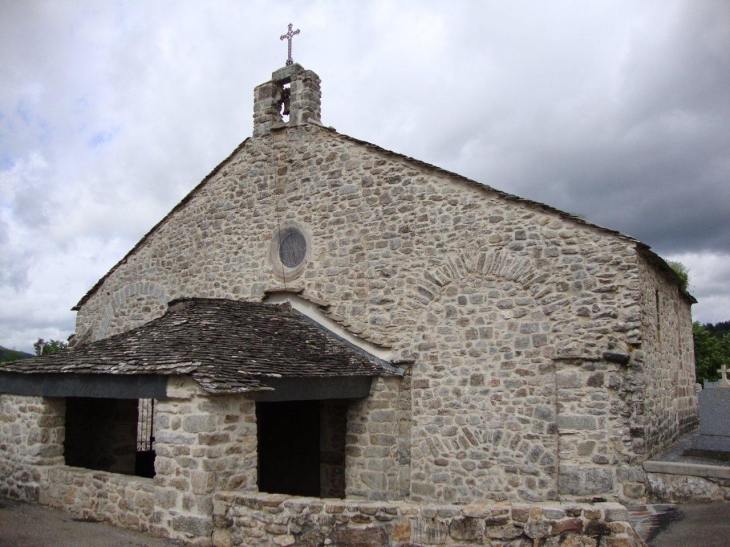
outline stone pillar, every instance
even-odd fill
[[[155,511],[149,530],[155,535],[170,537],[202,545],[209,545],[213,527],[212,518],[213,506],[212,495],[218,491],[256,491],[256,436],[255,403],[238,395],[210,395],[190,379],[175,377],[168,381],[168,399],[159,401],[155,409],[156,442]]]
[[[321,124],[321,100],[320,79],[314,71],[307,70],[297,63],[275,71],[270,81],[256,87],[254,93],[254,122],[253,137],[259,137],[268,134],[272,129],[294,125],[299,125],[309,123]],[[285,121],[281,114],[282,105],[288,94],[289,120]]]
[[[346,498],[357,498],[375,501],[404,499],[408,496],[410,488],[410,394],[408,378],[374,378],[370,396],[365,399],[354,401],[348,410],[346,445]]]
[[[32,502],[39,501],[41,489],[47,478],[48,469],[53,466],[64,464],[63,447],[65,431],[65,400],[61,399],[7,395],[0,395],[0,496]]]

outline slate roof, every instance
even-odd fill
[[[263,384],[266,378],[300,377],[364,377],[397,375],[398,371],[389,364],[351,345],[286,304],[279,305],[221,299],[188,298],[171,301],[167,312],[161,317],[130,331],[50,355],[0,364],[0,372],[37,373],[115,374],[136,375],[142,374],[175,375],[188,374],[206,390],[213,393],[238,393],[272,389]]]

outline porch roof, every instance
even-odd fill
[[[213,393],[238,393],[272,390],[280,379],[346,378],[401,375],[402,371],[388,363],[354,346],[289,306],[221,299],[185,298],[170,302],[168,310],[163,316],[130,331],[53,354],[0,364],[0,392],[2,392],[2,376],[33,375],[122,375],[145,376],[189,375],[207,391]]]

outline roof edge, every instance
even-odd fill
[[[110,270],[95,283],[70,311],[79,311],[82,306],[92,297],[103,284],[110,275],[126,262],[129,257],[133,254],[176,212],[183,208],[204,185],[222,169],[224,165],[240,152],[251,139],[250,136],[243,141],[223,160],[218,164],[179,202],[158,222],[125,254],[123,258],[116,263]]]

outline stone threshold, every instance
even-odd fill
[[[730,468],[726,467],[712,465],[662,461],[644,461],[643,466],[644,470],[649,473],[660,473],[674,475],[683,475],[706,478],[730,479]]]

